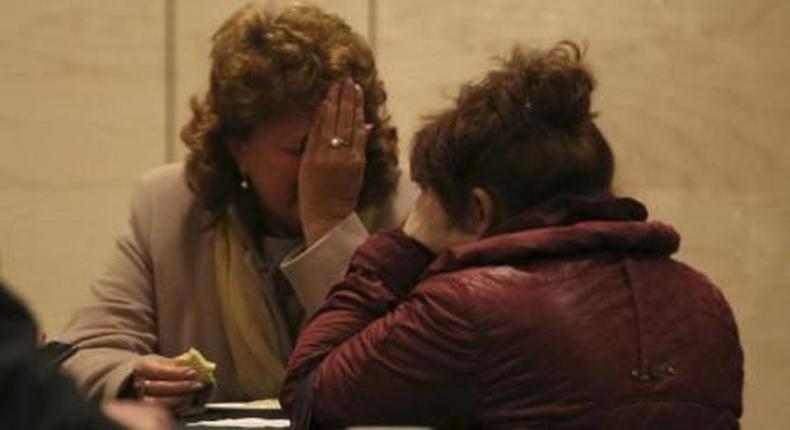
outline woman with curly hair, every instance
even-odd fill
[[[515,50],[511,57],[479,81],[463,87],[452,108],[432,117],[416,135],[411,155],[411,173],[423,192],[403,228],[374,235],[353,255],[347,278],[333,288],[326,301],[303,332],[291,358],[281,397],[297,428],[305,428],[311,419],[321,427],[338,428],[354,424],[420,424],[437,428],[536,429],[737,429],[741,408],[743,356],[733,315],[721,292],[702,274],[670,257],[679,247],[679,235],[668,225],[647,219],[646,207],[634,199],[614,196],[611,188],[615,159],[589,108],[594,81],[576,44],[564,42],[549,50]]]
[[[386,95],[368,45],[339,18],[310,6],[291,6],[278,13],[251,4],[239,10],[221,26],[212,39],[210,84],[207,93],[192,100],[193,117],[181,133],[189,151],[186,163],[161,167],[143,176],[133,195],[130,222],[104,275],[93,285],[94,302],[79,312],[57,340],[75,345],[77,352],[63,364],[91,397],[138,397],[180,408],[211,384],[216,400],[247,400],[275,395],[280,387],[286,362],[301,326],[321,303],[331,285],[342,278],[353,250],[367,237],[367,231],[392,222],[387,208],[398,179],[396,134],[385,109]],[[199,371],[176,357],[193,347],[217,365],[215,375]]]

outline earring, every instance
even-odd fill
[[[246,175],[242,173],[242,178],[240,182],[240,185],[241,189],[246,190],[250,189],[249,188],[249,184],[248,179]]]

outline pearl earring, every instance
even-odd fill
[[[241,189],[246,190],[250,189],[249,188],[249,183],[246,174],[242,174],[242,178],[240,182],[240,185]]]

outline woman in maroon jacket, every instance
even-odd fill
[[[415,138],[411,157],[412,175],[423,191],[403,229],[373,236],[356,252],[345,280],[333,288],[326,302],[302,334],[291,360],[281,398],[298,428],[312,422],[325,428],[352,424],[414,424],[441,427],[611,429],[737,429],[741,412],[742,354],[734,318],[721,292],[702,274],[670,257],[679,247],[679,235],[668,225],[647,219],[646,207],[632,199],[613,196],[611,189],[614,162],[610,147],[594,123],[589,100],[595,83],[576,44],[564,42],[547,51],[514,51],[512,56],[478,82],[464,85],[453,107],[430,118]]]

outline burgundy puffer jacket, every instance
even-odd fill
[[[397,230],[373,236],[355,253],[346,279],[332,290],[326,302],[302,334],[290,362],[281,398],[297,429],[311,422],[325,428],[356,424],[418,424],[452,428],[465,427],[513,429],[737,429],[741,413],[742,353],[733,316],[721,292],[702,274],[668,257],[678,248],[679,238],[671,226],[648,221],[645,208],[633,199],[586,199],[565,196],[533,209],[481,240],[451,249],[435,259],[426,249]]]

